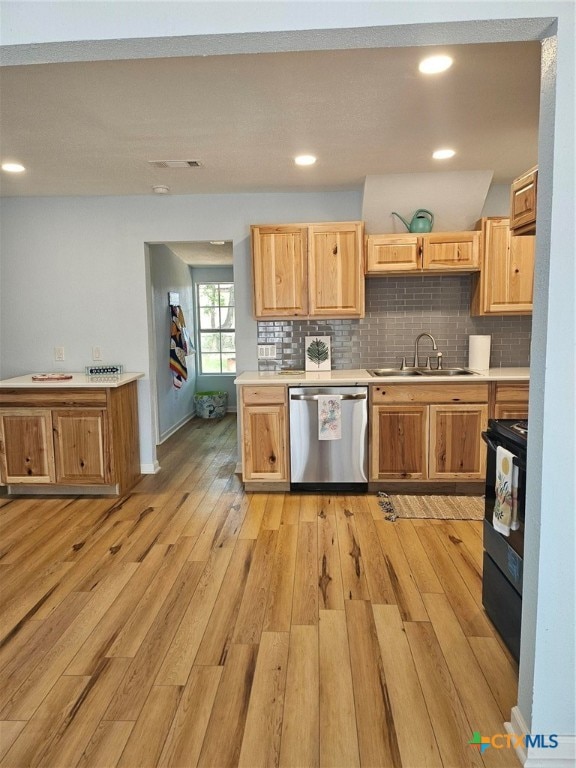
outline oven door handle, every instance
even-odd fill
[[[526,462],[514,455],[512,460],[514,465],[521,469],[525,471],[526,469]]]
[[[494,451],[496,451],[497,447],[496,445],[489,436],[487,432],[483,432],[482,431],[481,436],[485,443]]]

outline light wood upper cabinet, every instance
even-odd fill
[[[479,269],[480,263],[480,238],[477,232],[472,231],[468,232],[450,232],[426,235],[422,237],[422,264],[423,270],[436,271],[469,271]]]
[[[364,274],[362,248],[363,226],[362,222],[340,222],[336,223],[302,224],[271,226],[254,225],[251,229],[252,241],[255,315],[258,319],[300,317],[364,317]]]
[[[362,255],[363,225],[357,221],[352,223],[316,224],[309,227],[308,277],[309,281],[309,308],[311,316],[340,317],[364,317],[364,272]]]
[[[535,238],[527,236],[519,238],[511,237],[509,218],[493,217],[482,219],[478,224],[482,233],[482,247],[481,272],[473,277],[471,311],[472,315],[509,315],[532,314]]]
[[[407,272],[420,270],[420,238],[415,235],[369,235],[366,239],[366,274],[376,274],[386,272]]]
[[[255,314],[260,318],[287,316],[308,316],[307,227],[300,225],[288,225],[284,226],[252,226],[252,244]]]
[[[537,188],[538,170],[537,165],[513,181],[511,188],[510,215],[510,226],[513,236],[518,235],[535,235],[536,231]]]
[[[478,270],[480,265],[480,233],[475,231],[432,233],[423,235],[405,234],[396,234],[368,235],[366,239],[366,275],[419,273],[428,272],[447,274],[459,271],[468,272]]]

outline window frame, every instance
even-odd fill
[[[236,314],[235,294],[233,290],[234,303],[225,305],[220,304],[206,305],[201,304],[200,294],[203,286],[218,286],[218,298],[220,302],[220,286],[226,285],[234,287],[233,279],[204,279],[195,281],[196,328],[197,354],[197,375],[207,377],[219,377],[232,376],[237,376],[236,365],[234,371],[225,371],[223,363],[226,355],[233,355],[236,359]],[[231,306],[234,310],[234,327],[224,329],[220,326],[210,329],[201,329],[201,310],[209,306],[219,310],[224,306]],[[203,354],[214,354],[219,356],[220,366],[220,372],[203,371]],[[208,334],[216,334],[220,335],[219,352],[208,352],[203,348],[202,337]],[[223,334],[233,334],[234,348],[233,352],[223,352],[221,338]]]

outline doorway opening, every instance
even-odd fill
[[[235,373],[235,328],[234,279],[232,257],[233,246],[231,241],[203,241],[150,243],[146,244],[148,269],[147,276],[151,386],[156,445],[161,444],[195,415],[195,395],[197,391],[222,390],[228,393],[229,410],[236,410]],[[177,297],[190,343],[183,361],[183,374],[176,384],[170,365],[171,328],[170,297]]]

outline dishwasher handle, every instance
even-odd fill
[[[363,400],[367,399],[367,395],[363,393],[358,393],[356,394],[334,394],[329,396],[335,399],[344,400]],[[295,394],[291,394],[290,397],[291,400],[303,401],[317,401],[321,395],[311,395]]]

